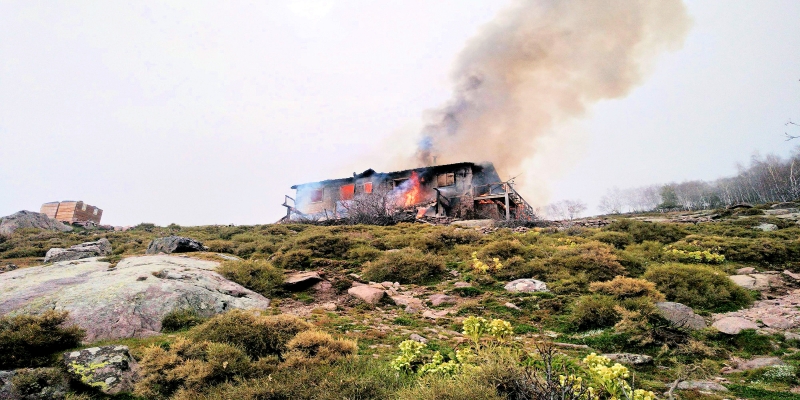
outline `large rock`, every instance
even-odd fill
[[[602,354],[606,357],[613,361],[623,364],[634,365],[642,365],[651,363],[654,360],[651,356],[639,354],[625,353],[613,353],[609,354]]]
[[[348,289],[348,293],[352,296],[356,297],[367,303],[372,304],[377,304],[383,298],[385,294],[385,290],[380,289],[367,285],[362,285],[358,286],[355,286]]]
[[[323,278],[316,272],[310,271],[312,272],[300,272],[292,273],[286,276],[284,280],[283,285],[287,288],[291,290],[302,290],[312,286],[323,280]]]
[[[447,304],[453,304],[457,302],[457,300],[455,297],[444,294],[438,293],[440,294],[434,294],[428,297],[429,302],[430,301],[431,305],[435,307],[440,305]]]
[[[133,390],[133,386],[137,378],[138,365],[129,353],[128,347],[123,345],[108,345],[110,346],[94,347],[77,351],[63,353],[63,363],[68,373],[78,380],[89,386],[95,387],[107,394],[116,394],[123,391],[129,392]]]
[[[454,221],[450,225],[465,228],[489,228],[494,226],[496,220],[488,219],[482,219],[478,220],[472,220]]]
[[[771,288],[780,287],[784,285],[779,275],[775,274],[764,274],[754,273],[747,275],[733,275],[729,277],[734,283],[746,289],[759,291],[768,290]]]
[[[735,368],[740,371],[745,371],[762,368],[773,366],[785,365],[786,363],[778,357],[756,357],[749,360],[739,363]]]
[[[510,292],[523,292],[527,293],[532,292],[539,292],[548,291],[547,287],[545,283],[541,281],[533,279],[519,279],[510,282],[505,285],[505,289]]]
[[[706,392],[726,392],[729,390],[719,383],[712,381],[692,380],[687,381],[683,381],[678,384],[677,388],[681,390],[696,390]]]
[[[702,329],[708,327],[702,316],[698,315],[689,307],[683,304],[674,302],[659,302],[655,304],[663,317],[676,327],[694,330]]]
[[[421,311],[425,308],[423,302],[419,299],[406,295],[395,295],[390,297],[396,304],[405,307],[405,312],[412,313]]]
[[[0,218],[0,235],[8,236],[18,229],[27,228],[37,228],[47,230],[65,232],[73,230],[73,228],[43,214],[24,210],[8,216]]]
[[[762,223],[762,224],[755,226],[754,229],[757,229],[762,231],[769,232],[774,231],[778,229],[778,226],[774,224],[766,223]]]
[[[751,329],[758,329],[758,325],[751,321],[740,317],[724,317],[714,322],[712,326],[722,333],[733,335],[740,333],[742,330]]]
[[[88,242],[72,246],[67,249],[59,248],[51,248],[46,254],[44,261],[45,263],[54,262],[75,260],[93,257],[100,257],[110,255],[112,249],[111,244],[107,239],[103,238],[94,242]]]
[[[166,254],[202,251],[209,250],[202,243],[193,239],[179,236],[169,236],[155,239],[147,246],[146,254],[157,254],[162,253]]]
[[[160,331],[162,318],[170,312],[179,309],[192,309],[202,316],[209,316],[232,309],[266,309],[271,302],[262,296],[226,279],[214,271],[219,263],[180,257],[160,255],[128,258],[119,262],[115,268],[109,269],[109,263],[88,259],[56,263],[51,265],[26,268],[0,274],[0,315],[28,313],[37,314],[51,309],[69,311],[69,320],[87,331],[87,341],[133,337],[143,337],[156,334]]]

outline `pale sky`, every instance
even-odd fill
[[[441,106],[451,95],[450,73],[460,49],[508,3],[504,1],[371,1],[296,0],[251,2],[122,2],[80,1],[58,2],[0,1],[0,217],[24,209],[38,211],[42,202],[79,199],[104,209],[103,224],[131,225],[143,222],[186,225],[272,223],[286,213],[280,205],[292,184],[342,177],[371,168],[383,171],[391,166],[389,160],[414,147],[423,111]],[[788,119],[800,119],[800,1],[694,1],[686,3],[694,24],[681,50],[661,55],[650,77],[626,98],[601,102],[583,119],[556,129],[523,174],[542,177],[536,190],[551,199],[582,199],[593,207],[606,189],[730,175],[755,152],[787,155],[794,144],[782,141]]]

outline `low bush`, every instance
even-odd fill
[[[664,244],[672,243],[681,239],[688,235],[687,231],[678,225],[666,223],[654,223],[641,221],[630,219],[618,219],[603,229],[609,231],[621,232],[630,234],[634,242],[639,243],[646,241],[657,241]]]
[[[178,309],[180,310],[175,310],[167,314],[162,318],[161,325],[161,331],[169,333],[185,330],[202,323],[208,319],[200,316],[196,311],[189,309]]]
[[[279,355],[285,352],[287,343],[298,333],[310,329],[311,325],[295,317],[287,315],[264,316],[256,315],[252,312],[238,310],[234,310],[213,317],[204,323],[193,328],[189,332],[189,337],[199,340],[204,340],[221,343],[227,343],[238,347],[254,358],[270,355]]]
[[[386,281],[394,281],[405,284],[413,283],[417,284],[430,282],[438,279],[445,270],[445,266],[440,257],[424,253],[419,250],[411,248],[407,248],[399,251],[386,252],[378,259],[367,264],[363,272],[363,277],[368,280],[377,282]]]
[[[595,294],[582,296],[577,299],[573,305],[570,320],[575,330],[582,331],[600,328],[610,327],[616,324],[620,318],[619,314],[615,309],[619,304],[615,297]]]
[[[594,282],[590,284],[590,291],[612,296],[618,299],[626,299],[636,297],[647,297],[657,302],[664,300],[664,295],[657,290],[654,283],[643,279],[629,278],[621,276],[617,276],[613,280],[604,282]]]
[[[68,316],[67,312],[48,311],[39,316],[25,315],[0,317],[0,360],[0,370],[7,370],[16,368],[45,366],[51,363],[55,353],[78,346],[85,335],[84,331],[76,326],[62,327]]]
[[[508,259],[517,256],[524,256],[527,252],[526,248],[523,244],[516,240],[501,240],[492,242],[482,247],[478,252],[478,257],[482,259],[491,259],[495,258],[504,259]]]
[[[269,262],[261,260],[245,260],[241,261],[225,261],[217,268],[217,272],[229,279],[249,289],[268,297],[272,296],[280,292],[284,277],[283,271],[271,265]]]
[[[590,237],[590,239],[596,240],[604,243],[609,244],[619,249],[623,249],[634,241],[633,236],[630,234],[625,232],[609,231],[599,231]]]
[[[20,397],[0,397],[4,399],[10,398],[15,399],[45,399],[56,398],[58,390],[67,387],[69,379],[61,369],[57,368],[36,368],[34,369],[19,369],[10,381],[15,390],[13,394]]]
[[[397,400],[462,400],[466,399],[477,400],[501,400],[506,398],[499,395],[495,387],[487,382],[478,382],[474,380],[472,376],[459,376],[454,378],[449,376],[433,375],[422,379],[419,383],[401,391],[397,395]]]
[[[582,244],[569,246],[555,253],[547,262],[550,268],[548,280],[573,277],[577,274],[585,274],[589,282],[609,280],[616,276],[625,274],[625,269],[619,262],[611,246],[597,242],[590,242]]]
[[[328,233],[321,233],[317,234],[313,234],[297,240],[294,244],[293,248],[310,250],[313,257],[338,259],[345,255],[353,245],[352,241],[345,235],[336,235]]]
[[[150,399],[163,399],[167,398],[178,390],[201,390],[237,376],[247,376],[250,366],[250,360],[243,351],[227,344],[204,341],[193,341],[179,336],[167,349],[157,346],[152,346],[145,349],[142,358],[139,363],[141,380],[135,385],[134,394]]]
[[[314,364],[326,364],[355,355],[358,349],[355,341],[334,339],[330,334],[324,332],[312,330],[308,330],[299,333],[287,343],[287,352],[284,356],[286,366],[292,366]]]
[[[303,270],[310,268],[312,265],[312,259],[313,251],[306,249],[294,249],[283,252],[276,253],[272,260],[277,266],[288,269]]]
[[[650,267],[644,275],[645,279],[655,283],[657,289],[664,294],[669,301],[679,302],[691,307],[714,312],[732,311],[750,304],[752,300],[748,292],[731,281],[726,274],[707,266],[697,265],[671,264]]]

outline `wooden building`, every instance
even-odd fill
[[[49,217],[68,224],[91,222],[99,225],[102,215],[102,210],[97,207],[89,205],[81,201],[63,201],[59,202],[52,202],[46,203],[41,206],[40,212]]]
[[[286,196],[283,206],[287,207],[287,216],[283,219],[324,219],[347,217],[348,203],[358,196],[378,195],[391,197],[395,210],[413,210],[419,216],[468,218],[519,219],[529,220],[534,218],[533,208],[515,190],[511,181],[502,182],[492,163],[479,164],[468,162],[464,162],[385,173],[381,173],[369,169],[360,174],[355,173],[351,177],[307,183],[291,186],[297,191],[294,198]]]

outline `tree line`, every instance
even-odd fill
[[[692,210],[711,209],[743,203],[755,204],[771,202],[782,202],[798,200],[800,196],[800,146],[785,158],[772,154],[764,156],[754,155],[747,166],[737,165],[738,172],[735,176],[722,178],[711,181],[698,180],[640,187],[627,189],[612,188],[601,198],[598,208],[605,213],[641,212],[648,211]]]

